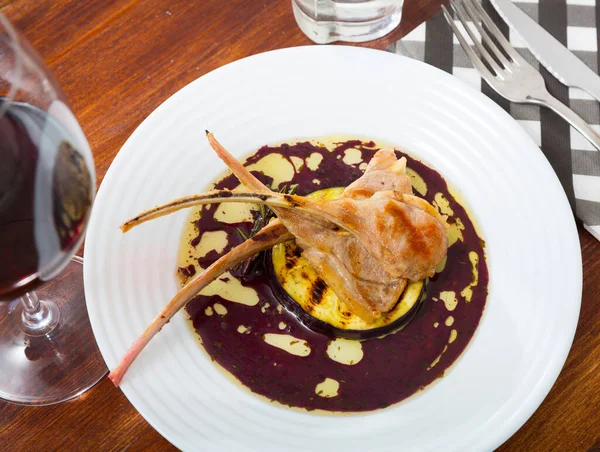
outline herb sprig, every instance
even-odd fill
[[[249,234],[245,233],[242,229],[237,228],[237,231],[243,241],[248,240],[253,237],[263,228],[269,223],[271,219],[276,217],[275,213],[267,206],[263,204],[258,204],[255,219]],[[257,258],[261,253],[250,258],[237,266],[234,270],[239,273],[242,277],[248,275],[253,265]],[[295,195],[297,192],[298,184],[286,185],[281,186],[278,192],[284,194]]]

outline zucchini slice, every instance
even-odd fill
[[[369,339],[396,332],[406,326],[415,315],[424,297],[424,281],[409,282],[395,306],[388,312],[374,322],[368,323],[350,311],[345,303],[325,283],[306,259],[301,254],[301,250],[292,240],[275,246],[266,258],[270,270],[270,281],[275,294],[283,306],[300,320],[308,329],[331,336],[358,340]],[[317,191],[308,196],[321,199],[333,199],[339,197],[344,189],[336,187]]]

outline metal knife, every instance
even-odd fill
[[[541,26],[518,7],[510,0],[489,0],[502,18],[521,38],[541,64],[556,78],[565,85],[582,89],[600,101],[600,77]]]

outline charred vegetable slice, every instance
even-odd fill
[[[307,260],[301,255],[301,251],[292,240],[275,246],[267,258],[272,270],[271,280],[273,288],[281,303],[311,330],[332,336],[350,339],[369,339],[398,331],[406,325],[416,313],[422,300],[424,281],[408,283],[396,305],[383,316],[371,323],[366,322],[351,312],[343,301],[327,286]],[[339,197],[344,189],[336,187],[317,191],[308,196],[317,199],[333,199]]]

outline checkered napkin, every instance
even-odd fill
[[[558,176],[574,211],[587,230],[600,240],[600,153],[588,141],[550,110],[534,106],[511,103],[499,96],[483,81],[452,33],[440,10],[428,21],[422,24],[401,40],[391,45],[388,51],[418,59],[451,73],[486,94],[508,112],[529,134],[545,154]],[[600,39],[596,24],[600,24],[600,7],[596,8],[595,0],[521,0],[514,3],[540,24],[593,70],[599,72],[598,50]],[[514,31],[510,30],[487,0],[483,0],[483,6],[504,34],[527,61],[543,74],[549,92],[569,106],[598,131],[600,131],[600,104],[585,92],[575,88],[567,88],[546,71],[539,63]]]

